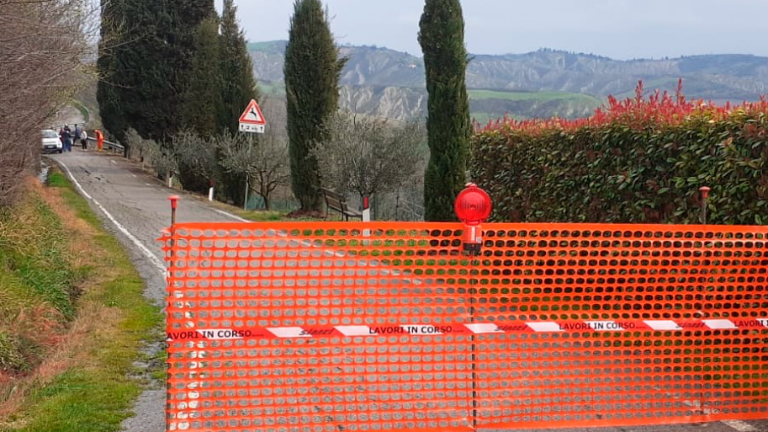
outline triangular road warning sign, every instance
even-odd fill
[[[258,104],[255,100],[252,100],[246,109],[241,116],[239,121],[241,123],[257,125],[266,125],[266,121]]]

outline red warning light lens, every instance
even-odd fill
[[[474,184],[469,184],[467,188],[458,195],[455,205],[455,212],[459,220],[467,224],[474,225],[482,223],[490,216],[492,209],[492,202],[488,193],[478,187]]]

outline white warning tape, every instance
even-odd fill
[[[418,324],[414,325],[405,324],[395,325],[367,326],[358,325],[350,326],[264,327],[264,328],[169,330],[166,337],[169,341],[192,340],[228,340],[262,338],[279,338],[346,337],[400,335],[415,335],[424,336],[519,333],[602,332],[614,332],[659,331],[664,332],[755,329],[760,330],[768,328],[768,318],[734,320],[718,319],[694,320],[637,320],[615,321],[580,321],[558,322],[551,321],[533,322],[519,321],[504,323],[468,323],[441,325]]]

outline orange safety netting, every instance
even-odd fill
[[[768,417],[768,228],[746,227],[536,224],[486,224],[481,256],[462,255],[461,224],[397,223],[325,223],[213,224],[177,224],[164,239],[170,269],[168,307],[168,430],[209,431],[322,431],[459,430],[659,424]]]

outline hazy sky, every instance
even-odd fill
[[[463,0],[468,51],[477,54],[492,54],[529,52],[543,47],[598,54],[621,59],[719,53],[744,53],[768,56],[768,0]],[[377,45],[421,55],[417,41],[418,22],[423,6],[423,0],[324,0],[330,11],[332,29],[339,43]],[[240,10],[240,18],[250,41],[285,39],[294,0],[236,0]]]

